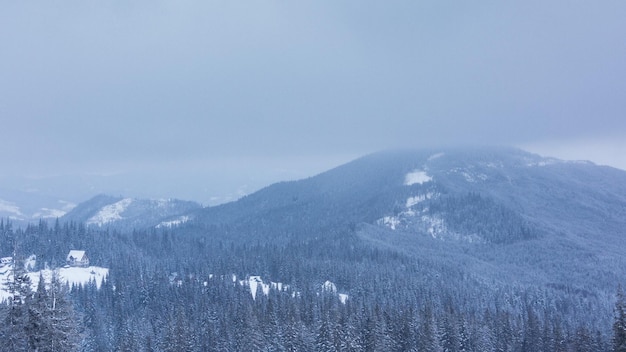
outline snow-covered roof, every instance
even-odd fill
[[[83,250],[70,250],[66,260],[68,261],[72,260],[69,258],[73,258],[75,260],[82,260],[85,255],[85,251]]]

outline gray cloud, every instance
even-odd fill
[[[488,1],[476,3],[395,1],[382,3],[366,1],[326,2],[227,2],[190,0],[175,2],[158,1],[118,2],[18,2],[4,5],[0,18],[0,41],[4,49],[0,59],[0,112],[5,133],[0,142],[7,163],[31,172],[74,169],[88,171],[107,167],[122,169],[134,164],[170,165],[228,157],[234,160],[265,157],[305,160],[337,160],[339,155],[356,155],[386,148],[455,143],[538,145],[553,141],[626,140],[626,84],[625,3],[620,1],[591,2],[579,1],[527,1],[519,3]]]

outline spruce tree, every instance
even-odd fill
[[[26,350],[28,345],[27,327],[28,319],[28,309],[32,296],[31,282],[30,278],[24,269],[23,263],[15,258],[14,254],[12,274],[6,283],[6,288],[10,295],[8,299],[8,308],[4,323],[1,328],[2,334],[3,346],[2,347],[9,351],[17,351]]]
[[[617,299],[615,305],[615,313],[613,327],[613,352],[626,352],[626,299],[623,291],[621,285],[619,285],[617,293]]]
[[[78,347],[78,343],[80,339],[78,335],[78,325],[79,319],[68,296],[68,290],[60,279],[57,272],[53,272],[49,288],[47,292],[40,281],[35,299],[31,305],[33,323],[37,322],[41,325],[33,329],[33,335],[31,340],[35,341],[38,347],[34,350],[43,351],[57,352],[66,351],[75,351]]]

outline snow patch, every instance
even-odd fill
[[[439,217],[433,216],[423,215],[421,218],[422,222],[426,227],[426,232],[434,238],[439,238],[442,233],[443,235],[446,231],[446,227],[443,219]]]
[[[392,216],[386,216],[377,222],[380,224],[387,226],[393,230],[395,230],[398,225],[400,225],[400,221],[398,217]]]
[[[253,300],[256,300],[257,293],[259,288],[260,288],[263,295],[268,296],[271,289],[281,291],[287,291],[290,286],[279,282],[272,282],[266,283],[262,280],[261,276],[250,276],[245,280],[240,280],[238,281],[241,286],[247,286],[249,289]],[[237,282],[236,275],[232,275],[233,282]]]
[[[376,221],[376,224],[386,226],[393,230],[395,230],[402,225],[406,225],[411,223],[410,219],[420,215],[427,211],[427,206],[423,205],[418,207],[421,203],[438,197],[440,194],[433,192],[427,192],[429,193],[419,194],[415,196],[407,198],[405,202],[405,209],[394,216],[386,216]]]
[[[342,293],[338,294],[339,299],[342,304],[346,304],[346,302],[349,297],[349,295],[345,294],[340,294]]]
[[[96,224],[96,225],[100,226],[114,221],[124,219],[121,215],[133,201],[131,198],[126,198],[115,203],[108,205],[104,207],[95,215],[89,219],[86,223],[88,225]]]
[[[488,177],[486,175],[479,173],[475,174],[471,174],[467,172],[463,171],[460,173],[463,175],[467,182],[474,183],[479,181],[483,181],[487,180]]]
[[[405,178],[404,185],[408,186],[416,184],[421,184],[432,181],[432,177],[428,175],[425,171],[421,170],[415,170],[405,175]]]
[[[410,208],[420,203],[432,198],[434,194],[430,192],[426,194],[417,195],[419,196],[409,197],[406,201],[406,205],[405,203],[406,208]]]
[[[463,168],[454,168],[449,171],[459,174],[463,176],[463,177],[467,182],[474,183],[481,181],[486,181],[488,178],[488,176],[482,173],[477,172],[473,172],[470,170]]]
[[[174,220],[161,222],[161,223],[156,226],[156,228],[160,228],[165,227],[169,228],[177,226],[187,222],[191,219],[189,216],[182,216]]]
[[[336,294],[342,304],[345,304],[347,300],[349,297],[349,295],[341,293],[337,293],[337,289],[336,285],[332,282],[328,280],[322,284],[321,288],[323,293],[325,293]]]
[[[33,270],[36,266],[36,255],[32,254],[34,255],[30,255],[24,262],[24,270],[29,271]]]
[[[325,292],[332,293],[336,293],[337,291],[336,285],[332,282],[327,280],[322,285],[322,291]]]

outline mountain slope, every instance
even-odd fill
[[[571,236],[581,236],[587,233],[602,232],[601,236],[621,241],[621,227],[624,223],[624,205],[626,201],[626,172],[585,162],[567,162],[538,156],[514,149],[484,148],[484,149],[437,151],[407,151],[378,153],[357,160],[309,179],[275,184],[233,203],[196,211],[196,217],[204,224],[228,224],[242,229],[254,224],[257,232],[268,226],[277,235],[275,226],[283,228],[282,235],[289,236],[290,228],[296,233],[308,229],[313,233],[325,228],[363,223],[374,224],[386,217],[390,220],[396,216],[413,208],[428,209],[428,219],[413,222],[423,224],[439,217],[455,231],[463,235],[471,235],[478,230],[469,218],[497,213],[482,226],[483,240],[492,241],[487,237],[498,237],[497,242],[508,242],[500,228],[510,226],[517,228],[510,239],[538,236],[543,233],[565,233]],[[421,175],[425,182],[406,182],[411,175]]]

